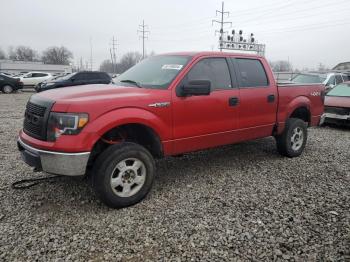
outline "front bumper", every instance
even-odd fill
[[[90,152],[68,153],[49,151],[34,148],[26,144],[19,138],[17,144],[23,160],[30,166],[31,166],[48,173],[62,175],[71,176],[75,176],[84,175],[86,171],[86,167],[90,156]]]
[[[324,123],[343,124],[347,125],[350,124],[350,115],[342,115],[331,113],[324,113],[321,118],[320,125],[321,125]]]

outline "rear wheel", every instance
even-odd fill
[[[305,147],[307,139],[307,125],[303,120],[295,118],[289,118],[286,123],[285,128],[282,134],[275,137],[276,139],[277,149],[280,154],[284,156],[291,157],[296,157],[300,155],[303,151]]]
[[[92,181],[94,190],[100,199],[108,206],[114,208],[121,208],[136,204],[142,200],[150,191],[154,180],[155,172],[155,166],[153,158],[149,152],[143,147],[137,144],[127,142],[111,146],[104,151],[97,159],[92,172]]]
[[[2,92],[6,94],[8,94],[12,93],[14,89],[13,88],[11,85],[4,85],[2,88]]]

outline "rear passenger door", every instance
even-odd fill
[[[271,135],[276,121],[276,117],[278,98],[277,88],[274,83],[270,83],[267,72],[265,70],[263,60],[256,58],[244,58],[237,57],[235,58],[231,58],[231,62],[233,63],[237,77],[240,91],[240,104],[239,109],[238,132],[240,140],[252,139]]]

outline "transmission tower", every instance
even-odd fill
[[[116,55],[117,47],[119,44],[117,42],[117,38],[116,38],[113,36],[111,44],[110,51],[112,66],[113,73],[116,73],[117,71],[117,61],[116,57],[117,57]]]
[[[90,71],[94,70],[93,69],[93,58],[92,43],[92,39],[90,36]]]
[[[146,30],[148,27],[149,26],[144,24],[144,19],[141,26],[140,24],[139,27],[140,30],[137,30],[137,32],[143,34],[138,37],[142,39],[143,52],[142,50],[142,59],[144,59],[145,55],[145,39],[148,39],[147,33],[148,34],[151,32]]]
[[[230,24],[232,27],[232,22],[225,22],[224,19],[224,15],[227,14],[227,18],[229,16],[229,12],[225,12],[224,9],[224,2],[222,2],[222,8],[220,12],[220,10],[216,10],[216,16],[219,13],[221,16],[221,20],[212,20],[212,26],[215,23],[219,23],[220,25],[220,31],[216,30],[215,33],[219,33],[220,35],[220,51],[222,51],[224,35],[224,33],[227,33],[226,31],[224,32],[224,25],[226,24]]]

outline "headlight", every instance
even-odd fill
[[[47,132],[47,137],[48,141],[56,141],[56,139],[62,135],[75,135],[79,133],[88,122],[88,114],[84,113],[79,114],[69,113],[59,113],[51,112],[49,118]]]

